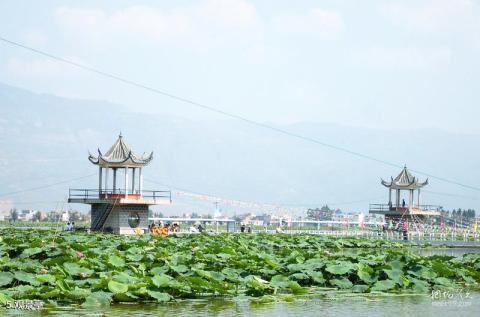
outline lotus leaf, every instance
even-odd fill
[[[385,291],[393,289],[395,286],[395,281],[388,279],[389,280],[384,280],[378,281],[374,284],[371,290],[374,291]]]

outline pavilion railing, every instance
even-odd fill
[[[69,199],[79,199],[83,200],[94,199],[114,199],[121,198],[121,196],[125,196],[125,190],[119,189],[114,190],[112,189],[101,190],[97,189],[69,189]],[[155,200],[158,199],[167,199],[171,201],[171,191],[142,190],[142,191],[135,190],[134,192],[130,191],[127,193],[128,197],[133,198],[146,198]]]

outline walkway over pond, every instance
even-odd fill
[[[459,234],[449,233],[431,233],[409,232],[407,241],[420,244],[430,244],[436,246],[444,245],[450,247],[480,247],[480,233]],[[345,237],[356,237],[367,238],[377,240],[387,240],[401,242],[405,241],[402,232],[385,232],[369,230],[283,230],[282,234],[312,234],[328,236]],[[26,227],[2,226],[0,230],[3,229],[34,230],[57,230],[62,227],[38,227],[32,226]],[[214,228],[207,228],[207,233],[223,233],[227,232],[227,228],[221,227]],[[183,226],[178,233],[170,233],[173,234],[199,234],[189,232],[187,227]],[[277,230],[253,230],[253,233],[261,233],[265,232],[271,234],[276,234]],[[240,233],[237,229],[235,234],[251,234],[249,233]]]

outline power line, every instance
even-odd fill
[[[311,137],[305,136],[263,123],[235,114],[201,103],[160,90],[107,72],[75,62],[35,48],[1,37],[0,40],[8,44],[45,56],[63,63],[68,64],[104,77],[112,79],[123,83],[129,85],[150,91],[178,101],[192,105],[208,111],[245,122],[249,124],[271,130],[288,136],[319,145],[338,151],[396,168],[403,168],[403,165],[391,162],[365,154],[318,140]],[[480,191],[480,188],[462,183],[418,170],[410,169],[415,173],[419,174],[448,183],[473,190]]]
[[[54,183],[40,186],[18,191],[9,192],[0,194],[0,197],[10,196],[15,195],[26,192],[39,190],[67,183],[74,181],[84,179],[95,175],[97,174],[90,174],[85,176],[69,179]]]
[[[462,195],[448,193],[431,191],[427,190],[422,190],[423,193],[428,193],[428,194],[444,196],[455,197],[472,200],[480,200],[476,197],[474,197]]]

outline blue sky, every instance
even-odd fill
[[[174,1],[6,1],[0,3],[1,36],[188,98],[257,120],[276,123],[312,121],[385,128],[436,128],[464,133],[480,133],[477,119],[480,114],[478,89],[480,41],[480,2],[471,0],[379,1],[262,1],[228,0]],[[212,115],[169,99],[111,81],[4,44],[0,42],[0,81],[34,91],[69,97],[106,100],[126,105],[133,111],[166,113],[198,119],[213,119]]]

